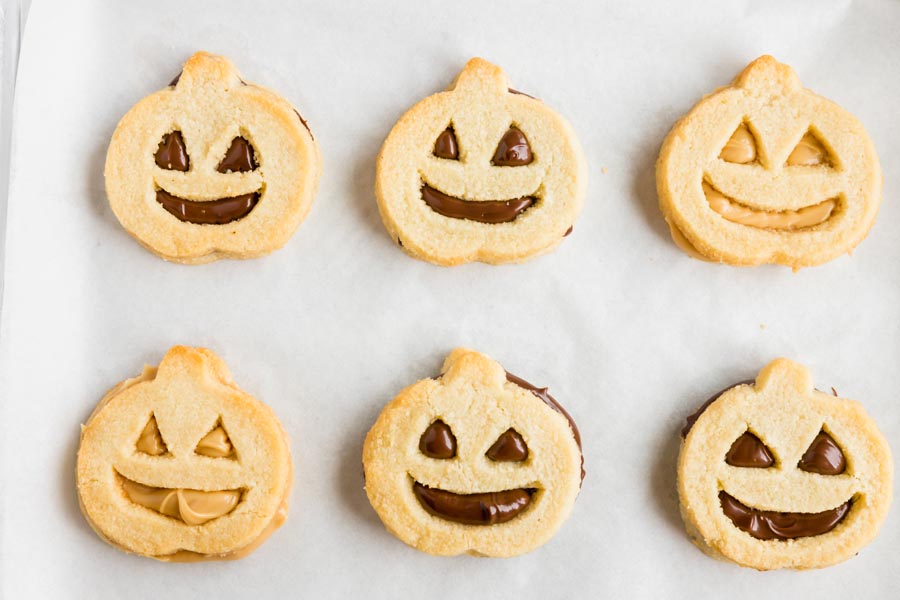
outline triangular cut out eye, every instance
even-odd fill
[[[189,167],[189,160],[181,131],[174,131],[164,135],[155,154],[155,161],[157,166],[163,169],[184,172],[188,171]]]
[[[738,438],[734,442],[726,455],[726,463],[732,466],[748,468],[767,468],[772,466],[775,462],[773,455],[761,440],[751,432],[747,431]]]
[[[486,456],[493,461],[502,462],[520,462],[526,460],[528,456],[528,447],[521,435],[511,428],[502,434],[486,453]]]
[[[491,163],[496,166],[523,166],[529,164],[533,161],[532,153],[527,138],[518,128],[510,127],[501,139],[496,150]]]
[[[823,143],[809,130],[801,139],[789,156],[786,162],[787,166],[831,166],[832,164],[829,154]]]
[[[420,437],[419,448],[422,453],[431,458],[442,459],[449,459],[456,456],[457,444],[456,440],[449,426],[445,424],[442,420],[435,420]]]
[[[196,454],[216,458],[229,458],[233,457],[235,453],[234,448],[226,431],[220,419],[214,428],[199,441],[194,451]]]
[[[458,160],[459,155],[457,142],[455,133],[452,127],[447,127],[438,137],[435,142],[433,153],[436,157],[446,159]]]
[[[161,456],[168,453],[168,449],[161,436],[156,419],[152,413],[150,419],[142,431],[136,443],[136,449],[140,452],[154,456]]]
[[[258,166],[255,158],[255,154],[252,146],[249,141],[242,137],[235,137],[232,142],[224,157],[217,167],[217,171],[221,173],[236,172],[246,172],[255,170]]]
[[[818,434],[800,460],[797,467],[803,471],[825,475],[838,475],[846,471],[846,460],[841,449],[830,435],[823,430]]]
[[[727,162],[741,164],[749,164],[757,161],[757,146],[755,138],[746,123],[742,123],[734,132],[720,153],[719,158]]]

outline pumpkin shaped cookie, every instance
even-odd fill
[[[148,249],[166,260],[197,265],[223,258],[254,258],[283,247],[309,212],[321,170],[318,148],[305,122],[291,104],[268,89],[244,82],[233,64],[226,58],[202,52],[193,55],[170,86],[141,100],[120,121],[110,143],[105,166],[106,188],[111,208],[124,228]]]
[[[454,265],[474,261],[496,264],[521,261],[554,249],[570,231],[582,207],[587,169],[577,138],[567,121],[540,101],[511,89],[503,70],[479,58],[472,58],[447,90],[418,102],[397,122],[385,141],[377,161],[376,194],[382,219],[390,235],[411,255],[440,265]]]
[[[77,483],[80,506],[89,523],[102,538],[122,550],[162,560],[183,562],[242,558],[257,548],[286,519],[292,478],[291,458],[286,434],[272,410],[237,387],[223,361],[209,350],[176,346],[167,353],[158,368],[146,367],[140,376],[124,381],[108,392],[83,427],[77,461]]]
[[[549,541],[570,514],[583,477],[580,437],[572,419],[543,388],[539,389],[510,374],[492,359],[471,350],[456,349],[448,356],[439,377],[420,381],[405,389],[385,407],[365,439],[363,454],[367,497],[388,530],[404,542],[424,552],[437,555],[467,554],[496,557],[510,557],[528,552]]]
[[[769,56],[762,56],[749,65],[733,83],[705,97],[675,125],[663,144],[657,166],[657,184],[660,206],[676,244],[695,258],[735,265],[779,264],[797,268],[821,264],[850,251],[865,238],[875,219],[882,197],[882,173],[874,145],[860,122],[840,106],[803,88],[794,70]]]
[[[688,420],[678,461],[678,488],[682,513],[689,535],[698,546],[711,556],[760,570],[784,568],[804,569],[825,567],[849,559],[874,538],[887,515],[892,497],[893,460],[886,440],[859,403],[815,390],[808,369],[786,359],[777,359],[765,367],[753,382],[740,384],[713,398]]]

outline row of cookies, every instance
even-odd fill
[[[794,70],[766,55],[754,61],[730,84],[708,95],[674,126],[662,145],[656,171],[660,207],[677,245],[694,258],[737,265],[782,264],[796,269],[820,264],[853,250],[873,225],[881,199],[882,175],[873,143],[858,120],[836,104],[803,88]],[[321,171],[320,151],[308,125],[290,103],[268,89],[245,82],[231,62],[222,57],[197,52],[168,87],[141,100],[122,118],[110,142],[105,169],[108,200],[121,225],[146,247],[166,260],[195,264],[223,258],[253,258],[283,247],[310,211]],[[574,131],[565,119],[535,97],[513,90],[501,68],[475,57],[448,88],[417,103],[395,124],[378,155],[375,191],[382,220],[389,234],[409,255],[445,266],[477,261],[495,264],[521,261],[553,250],[572,230],[585,198],[587,164]]]
[[[229,560],[247,556],[286,519],[293,472],[287,435],[272,410],[237,387],[223,361],[206,348],[174,347],[154,366],[110,389],[83,427],[77,461],[77,491],[84,516],[99,535],[120,549],[165,561]],[[886,440],[859,403],[815,390],[808,370],[785,358],[768,364],[757,377],[716,394],[687,419],[678,462],[678,493],[687,533],[699,547],[712,556],[759,569],[825,567],[848,559],[874,538],[885,519],[892,499],[892,457]],[[447,358],[439,375],[407,386],[385,407],[366,436],[362,456],[368,499],[387,529],[407,544],[430,554],[506,557],[527,553],[548,541],[569,517],[585,474],[580,433],[573,419],[547,391],[505,371],[499,363],[473,350],[456,349]]]

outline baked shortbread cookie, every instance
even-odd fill
[[[660,206],[677,245],[696,258],[737,265],[781,264],[795,269],[821,264],[850,251],[865,238],[876,217],[882,195],[882,173],[874,145],[860,122],[840,106],[803,88],[794,70],[767,55],[752,62],[732,84],[707,96],[675,125],[662,145],[657,167],[657,184]]]
[[[146,367],[140,376],[121,382],[107,393],[82,429],[77,461],[77,486],[81,509],[94,530],[109,543],[123,550],[165,561],[186,562],[242,558],[254,550],[286,520],[293,469],[286,434],[272,410],[237,387],[223,361],[207,349],[176,346],[167,353],[159,367]]]
[[[268,89],[244,82],[233,64],[226,58],[200,52],[188,59],[181,74],[166,88],[143,99],[126,114],[116,128],[108,150],[105,171],[107,195],[113,212],[127,231],[145,247],[166,260],[194,264],[210,262],[222,258],[254,258],[282,247],[308,214],[315,194],[321,169],[319,151],[306,123],[291,104]]]
[[[693,542],[710,556],[761,570],[784,568],[803,569],[826,567],[850,558],[876,536],[888,513],[892,497],[892,458],[888,443],[859,403],[815,390],[808,369],[786,359],[777,359],[764,368],[754,382],[738,384],[710,400],[688,419],[678,461],[678,489],[684,523]]]
[[[570,514],[583,477],[580,437],[573,421],[544,388],[538,388],[506,372],[498,363],[483,355],[467,349],[456,349],[446,359],[440,377],[417,382],[405,389],[386,406],[365,439],[363,457],[368,498],[388,530],[404,542],[424,552],[437,555],[467,554],[495,557],[509,557],[529,552],[550,540]]]
[[[520,261],[553,250],[571,230],[582,206],[586,182],[586,164],[574,131],[565,119],[537,99],[510,89],[508,80],[502,69],[479,58],[472,58],[448,89],[418,102],[397,122],[385,141],[377,161],[376,194],[382,219],[390,235],[411,255],[443,266],[476,261],[495,264]]]

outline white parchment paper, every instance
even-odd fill
[[[342,598],[719,598],[894,598],[900,583],[900,517],[895,509],[876,540],[846,564],[820,571],[759,573],[712,560],[690,545],[680,523],[674,486],[679,429],[684,417],[715,390],[749,377],[774,356],[786,355],[812,368],[818,386],[861,400],[900,452],[900,235],[900,166],[900,3],[892,0],[775,2],[494,2],[433,0],[386,3],[116,1],[38,2],[33,5],[24,38],[17,93],[2,325],[2,534],[0,588],[7,598]],[[73,474],[80,426],[106,389],[159,359],[175,343],[210,346],[227,361],[240,385],[276,409],[292,439],[296,477],[290,519],[255,555],[235,563],[172,565],[126,555],[106,545],[90,529],[78,510]],[[845,106],[867,126],[880,153],[885,175],[885,200],[875,228],[852,256],[797,273],[781,268],[737,269],[691,261],[672,244],[657,206],[653,166],[664,134],[700,96],[731,80],[750,60],[767,52],[795,67],[805,85]],[[446,352],[460,344],[478,348],[530,382],[548,386],[581,426],[588,474],[572,517],[550,543],[530,555],[508,560],[430,557],[407,547],[385,531],[365,498],[360,460],[363,436],[383,405],[405,385],[436,373]],[[141,97],[164,86],[198,48],[230,56],[248,80],[272,87],[294,102],[309,122],[324,155],[324,175],[312,213],[286,248],[264,259],[189,267],[166,263],[141,248],[119,225],[106,204],[102,171],[108,140],[119,118]],[[516,88],[540,97],[574,123],[591,165],[586,207],[570,238],[553,254],[520,266],[440,268],[406,257],[383,232],[373,194],[375,156],[393,123],[415,101],[446,86],[474,54],[503,65]]]

